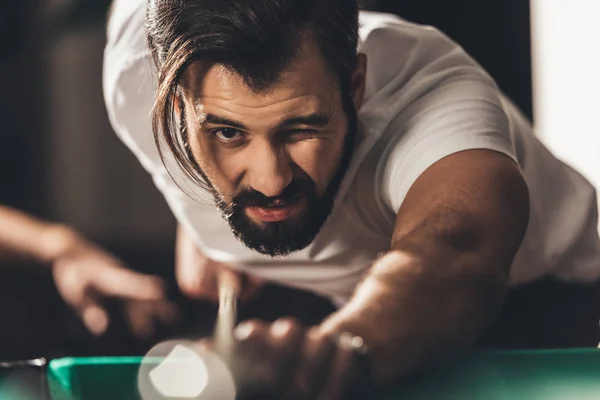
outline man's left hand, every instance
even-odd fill
[[[333,400],[345,398],[349,388],[359,375],[359,353],[349,345],[345,345],[338,339],[324,333],[317,327],[305,328],[293,319],[281,319],[271,324],[255,320],[242,323],[236,328],[234,335],[236,340],[232,357],[229,362],[238,387],[238,393],[243,398],[250,397],[286,399],[324,399]]]

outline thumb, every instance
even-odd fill
[[[193,260],[178,261],[176,265],[176,280],[181,291],[187,296],[194,299],[213,299],[216,295],[216,283],[215,268],[209,264],[210,262],[205,259],[198,258]]]
[[[99,294],[110,297],[114,297],[125,298],[135,300],[158,300],[164,297],[165,293],[165,286],[163,281],[159,277],[143,274],[124,267],[111,266],[110,268],[105,268],[96,275],[96,279],[91,284]]]
[[[80,309],[80,316],[83,322],[86,327],[93,335],[98,336],[102,335],[107,329],[109,324],[109,316],[106,310],[98,304],[94,302],[90,301]]]

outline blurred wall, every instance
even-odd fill
[[[531,0],[532,12],[532,23],[534,82],[534,99],[536,122],[536,129],[542,139],[555,154],[573,166],[597,187],[600,187],[600,126],[596,120],[600,106],[600,53],[598,41],[600,37],[600,28],[597,20],[600,13],[600,2],[587,0],[558,1],[554,0]]]
[[[42,157],[43,151],[42,137],[43,103],[44,90],[41,75],[43,69],[39,57],[39,41],[35,34],[33,16],[37,7],[37,2],[30,0],[0,2],[0,202],[26,209],[31,212],[42,213],[43,209],[42,193],[38,184],[40,173],[43,167]]]
[[[143,246],[149,244],[169,243],[173,240],[174,220],[162,197],[155,188],[151,179],[131,153],[115,136],[108,121],[104,105],[102,90],[102,59],[105,40],[105,16],[108,5],[107,1],[91,9],[88,2],[71,2],[71,7],[65,6],[65,0],[58,0],[60,4],[45,9],[41,18],[55,22],[48,27],[52,33],[46,42],[43,51],[46,64],[44,79],[47,85],[46,109],[47,113],[46,135],[51,139],[47,142],[46,199],[49,217],[67,222],[88,235],[102,242],[114,242],[124,245]]]
[[[475,0],[362,0],[363,8],[393,13],[411,21],[435,26],[456,41],[494,77],[500,87],[521,109],[527,116],[532,117],[531,69],[530,18],[529,2],[525,0],[505,0],[499,1]]]
[[[48,134],[52,139],[48,146],[47,197],[50,215],[59,220],[66,221],[95,238],[123,242],[165,242],[172,238],[173,218],[162,197],[155,188],[149,176],[141,167],[138,161],[113,133],[105,111],[101,84],[103,47],[105,42],[104,28],[101,23],[62,31],[46,48],[48,93]]]

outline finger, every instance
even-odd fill
[[[207,262],[194,264],[183,267],[181,265],[177,278],[180,289],[185,295],[193,299],[204,299],[214,302],[218,301],[217,283],[216,271],[214,267],[210,265],[210,261]]]
[[[337,349],[334,341],[326,335],[320,333],[317,329],[313,328],[308,331],[305,338],[297,367],[294,375],[290,383],[288,394],[285,398],[311,399],[315,398],[317,393],[321,390],[327,380],[327,374],[329,370],[332,358],[334,357]]]
[[[155,333],[153,310],[152,305],[144,302],[128,302],[125,306],[126,319],[132,334],[142,340],[149,340]]]
[[[166,299],[164,299],[156,302],[152,302],[152,312],[155,318],[161,323],[165,325],[173,325],[180,321],[181,315],[180,311],[177,305],[173,302]]]
[[[52,273],[55,285],[64,300],[73,307],[78,307],[83,301],[85,297],[85,292],[87,288],[82,283],[83,278],[81,268],[69,268],[69,263],[62,262],[57,259],[52,268]]]
[[[351,349],[346,346],[337,345],[336,350],[331,362],[330,371],[324,387],[320,392],[318,399],[336,400],[340,400],[345,398],[352,377],[356,371],[356,355]]]
[[[169,325],[173,325],[180,320],[180,312],[176,304],[167,299],[156,301],[146,301],[142,302],[136,301],[132,301],[126,304],[125,309],[127,322],[133,334],[142,339],[148,339],[156,333],[157,324]]]
[[[240,323],[234,330],[233,335],[236,341],[235,346],[236,355],[242,356],[244,358],[250,358],[262,352],[266,346],[266,340],[268,327],[267,324],[261,321],[252,320]]]
[[[210,261],[198,248],[185,231],[183,227],[179,226],[177,233],[175,269],[176,281],[182,293],[191,298],[196,299],[209,297],[210,284],[214,282],[213,270],[208,265]]]
[[[298,363],[298,357],[303,345],[305,329],[296,321],[290,318],[276,320],[268,330],[267,345],[272,355],[269,361],[275,373],[272,378],[275,391],[279,392],[286,387],[293,377],[293,372]]]
[[[119,266],[112,266],[109,268],[103,268],[101,273],[97,274],[89,284],[101,294],[106,296],[124,298],[135,300],[156,300],[165,296],[165,286],[163,281],[159,277],[142,274]]]
[[[109,316],[106,310],[97,303],[88,300],[80,309],[79,312],[81,319],[88,330],[95,336],[99,336],[105,333],[109,324]]]
[[[215,346],[214,339],[213,339],[209,337],[201,339],[193,345],[197,346],[197,350],[202,351],[210,351],[215,352]]]
[[[233,372],[238,386],[243,397],[270,393],[272,388],[274,373],[271,361],[271,354],[266,342],[268,328],[265,323],[258,321],[250,321],[240,324],[234,331],[234,337],[236,340],[234,348],[231,368]]]

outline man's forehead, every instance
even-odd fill
[[[259,90],[248,85],[247,80],[233,69],[221,64],[208,65],[202,61],[193,62],[186,72],[185,82],[186,90],[194,100],[210,101],[210,99],[230,101],[245,103],[249,106],[255,105],[258,107],[267,106],[272,103],[297,100],[301,99],[305,101],[309,98],[325,101],[338,96],[338,85],[334,75],[330,73],[320,55],[311,45],[307,44],[287,67],[283,69],[275,81]]]
[[[316,113],[324,115],[332,115],[338,107],[336,87],[324,88],[325,85],[300,85],[291,80],[287,80],[285,76],[268,90],[263,92],[256,92],[246,85],[241,77],[223,66],[213,66],[204,75],[203,83],[194,89],[191,100],[198,118],[204,119],[203,112],[211,113],[243,122],[249,126],[260,128],[280,123],[280,120],[300,115],[308,115]]]

